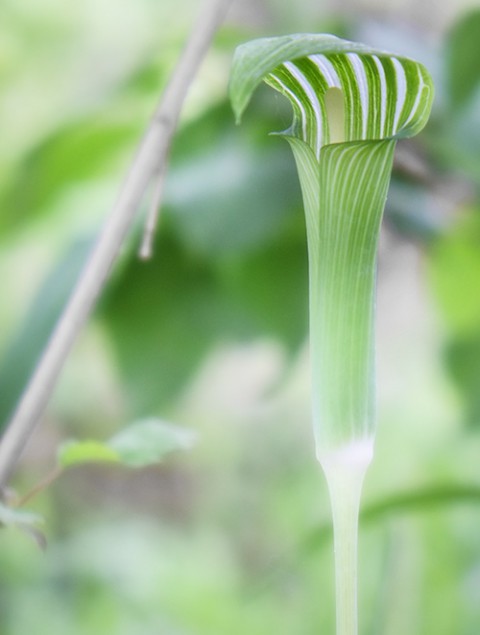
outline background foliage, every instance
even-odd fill
[[[154,259],[146,264],[136,258],[141,229],[140,221],[97,309],[67,365],[46,418],[27,450],[14,487],[25,492],[53,467],[57,444],[70,437],[105,439],[131,421],[156,415],[197,431],[200,440],[193,451],[172,457],[160,467],[133,472],[114,467],[75,467],[30,506],[47,518],[48,550],[43,554],[24,535],[7,529],[0,534],[0,631],[2,635],[43,634],[141,635],[308,634],[334,632],[332,561],[328,530],[328,499],[314,456],[310,430],[308,362],[306,352],[306,250],[299,188],[288,146],[267,133],[289,125],[289,106],[266,89],[259,92],[241,128],[236,128],[225,94],[233,47],[251,37],[295,31],[329,31],[423,60],[434,76],[438,94],[432,119],[422,136],[399,147],[381,243],[378,288],[379,429],[376,459],[366,482],[364,507],[380,502],[365,519],[360,535],[361,617],[363,635],[474,635],[480,624],[479,456],[480,452],[480,12],[458,3],[333,3],[265,1],[238,3],[218,36],[189,99],[174,146]],[[0,7],[0,271],[3,302],[0,313],[0,420],[5,423],[78,273],[189,28],[198,3],[143,0],[64,3],[59,0],[2,0]]]

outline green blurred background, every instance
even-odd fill
[[[378,282],[378,431],[376,457],[365,484],[364,508],[380,502],[360,527],[361,635],[479,635],[480,626],[480,12],[461,0],[400,1],[237,0],[191,91],[174,144],[154,259],[143,263],[136,256],[143,226],[140,218],[95,312],[69,359],[48,412],[25,453],[13,485],[23,493],[52,470],[57,444],[70,437],[104,439],[133,420],[155,415],[199,431],[199,442],[192,452],[174,456],[157,468],[134,471],[96,466],[72,469],[30,505],[46,517],[47,552],[42,553],[28,537],[9,529],[0,533],[0,635],[77,635],[328,635],[334,632],[333,569],[327,492],[315,459],[310,427],[305,230],[294,164],[287,144],[267,133],[288,127],[289,106],[267,89],[260,89],[241,127],[236,127],[225,94],[234,46],[254,37],[300,31],[326,31],[411,56],[425,63],[435,79],[437,94],[432,120],[421,136],[399,145],[381,240]],[[0,0],[0,420],[3,426],[46,340],[100,226],[201,3],[190,0],[106,0]]]

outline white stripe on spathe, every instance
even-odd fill
[[[377,68],[380,81],[380,101],[381,105],[380,114],[380,125],[379,136],[384,138],[385,134],[385,126],[387,111],[387,82],[384,68],[382,64],[380,59],[375,55],[373,55],[372,58]]]
[[[407,87],[405,71],[400,61],[396,58],[392,56],[391,61],[395,68],[397,91],[395,113],[394,115],[393,134],[398,133],[398,125],[401,113],[405,102]]]
[[[318,159],[320,152],[321,144],[323,136],[322,111],[318,98],[313,88],[307,79],[297,66],[296,66],[291,62],[285,62],[284,66],[298,82],[309,99],[314,112],[317,125],[316,144],[315,152]]]
[[[369,87],[364,65],[360,57],[356,54],[352,53],[348,53],[347,56],[351,63],[353,68],[360,97],[362,109],[362,138],[366,139],[367,135],[369,115]]]
[[[318,67],[329,87],[334,87],[342,89],[342,83],[332,63],[323,55],[318,54],[310,56],[311,61]]]

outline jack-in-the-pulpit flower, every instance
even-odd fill
[[[256,87],[263,80],[290,100],[293,110],[292,126],[283,133],[292,147],[301,184],[306,218],[309,261],[310,333],[314,430],[317,456],[325,471],[331,494],[336,538],[337,582],[337,632],[342,635],[354,635],[356,631],[356,521],[362,479],[372,456],[375,424],[374,321],[376,263],[378,237],[390,179],[396,140],[417,134],[427,122],[433,98],[433,85],[427,70],[418,62],[328,35],[299,34],[281,37],[255,40],[239,47],[234,58],[230,87],[233,108],[238,121]]]

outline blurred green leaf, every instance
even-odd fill
[[[108,290],[101,306],[101,315],[105,319],[124,381],[124,392],[135,412],[149,411],[170,402],[186,384],[211,349],[222,342],[250,341],[263,337],[275,338],[291,350],[298,346],[306,335],[307,312],[306,293],[306,251],[302,218],[299,212],[290,229],[286,228],[271,245],[260,250],[213,261],[204,255],[195,255],[186,250],[165,224],[155,247],[155,256],[150,262],[140,262],[134,255]]]
[[[101,304],[100,311],[108,328],[107,334],[110,338],[124,381],[124,394],[135,412],[148,412],[171,399],[192,375],[202,359],[221,333],[221,326],[229,319],[223,314],[225,309],[215,282],[215,273],[208,260],[184,252],[179,243],[168,236],[165,224],[160,239],[156,241],[155,256],[150,262],[139,261],[136,254],[132,254],[120,275],[113,280]]]
[[[222,264],[219,272],[225,295],[236,308],[237,316],[243,316],[244,329],[248,325],[247,333],[252,337],[272,337],[283,344],[290,351],[295,351],[307,337],[308,315],[307,293],[308,289],[307,260],[303,218],[299,210],[297,218],[292,218],[290,227],[276,240],[259,250],[245,257],[232,258]],[[243,330],[240,323],[237,339]]]
[[[39,529],[43,522],[43,518],[39,515],[26,510],[9,507],[0,502],[0,528],[5,527],[12,527],[20,530],[32,538],[41,549],[46,548],[46,540],[44,535]]]
[[[78,186],[87,181],[99,180],[119,167],[123,152],[127,149],[137,133],[139,125],[137,121],[116,121],[114,117],[107,117],[98,115],[70,123],[39,143],[32,150],[12,172],[10,179],[4,186],[4,191],[0,193],[0,205],[4,212],[1,216],[0,227],[3,231],[8,228],[20,225],[37,213],[45,212],[53,208],[53,204],[64,188]]]
[[[462,400],[464,421],[467,426],[479,428],[480,424],[480,323],[476,332],[469,335],[453,335],[446,344],[444,352],[444,361],[447,369]]]
[[[450,167],[455,171],[460,171],[465,173],[469,177],[475,179],[476,183],[480,185],[480,83],[476,91],[460,113],[451,118],[446,129],[446,137],[447,141],[446,154],[450,155],[447,159]]]
[[[409,238],[419,240],[423,243],[430,243],[440,232],[440,222],[436,208],[436,202],[430,191],[424,185],[402,177],[394,172],[392,178],[389,189],[389,194],[385,210],[385,220],[391,223],[397,232]]]
[[[443,67],[443,92],[441,84],[439,102],[437,106],[437,117],[429,131],[428,142],[433,162],[441,165],[454,174],[461,174],[480,183],[480,70],[478,62],[480,55],[480,10],[476,9],[463,13],[447,34],[444,44]]]
[[[457,333],[463,333],[477,331],[480,327],[480,295],[478,291],[478,282],[480,278],[480,213],[477,209],[463,214],[457,223],[435,241],[429,251],[430,278],[444,316],[452,329]]]
[[[57,457],[58,464],[62,468],[67,468],[86,463],[118,463],[130,467],[143,467],[161,462],[166,455],[174,451],[191,449],[196,440],[196,434],[190,430],[171,425],[161,420],[152,418],[134,423],[121,431],[109,440],[103,443],[95,440],[78,441],[72,440],[66,442],[59,447]]]
[[[133,467],[142,467],[160,462],[166,455],[174,451],[191,449],[196,442],[197,436],[192,430],[175,426],[154,418],[141,421],[122,430],[107,443],[117,454],[123,464]]]
[[[53,328],[76,280],[90,248],[92,239],[88,237],[69,246],[65,253],[53,267],[33,299],[9,346],[0,362],[0,430],[1,430],[25,386],[43,349],[48,341]]]
[[[239,139],[238,135],[226,135],[221,143],[213,144],[199,156],[191,155],[188,161],[173,165],[167,188],[165,202],[172,214],[172,219],[186,244],[194,250],[212,257],[257,248],[274,237],[288,217],[299,198],[299,187],[290,158],[278,142],[273,141],[269,149],[253,146]]]
[[[114,462],[119,462],[120,458],[117,452],[106,443],[93,440],[81,441],[70,440],[59,446],[57,453],[57,461],[60,467],[66,468],[81,464],[95,462],[95,463]]]
[[[480,276],[480,210],[470,210],[452,228],[433,243],[429,252],[429,270],[434,292],[449,330],[444,352],[444,363],[462,399],[464,420],[468,426],[480,426],[480,295],[478,291]]]
[[[440,117],[430,129],[427,139],[432,162],[440,166],[443,171],[457,179],[472,180],[478,185],[480,184],[480,87],[460,111],[452,112],[445,110]]]
[[[0,524],[6,526],[30,525],[34,525],[36,526],[42,524],[43,520],[39,515],[32,512],[21,509],[12,508],[0,503]]]
[[[456,109],[464,107],[480,86],[480,10],[476,9],[465,14],[461,18],[453,27],[447,37],[446,50],[447,55],[446,66],[449,96],[452,107]]]
[[[171,213],[172,221],[186,246],[192,250],[212,258],[255,249],[275,238],[300,200],[300,189],[288,150],[279,140],[267,139],[264,128],[266,124],[274,128],[284,125],[278,121],[278,111],[267,110],[259,135],[257,123],[252,123],[246,133],[234,127],[230,105],[225,102],[208,111],[180,131],[174,141],[171,164],[165,190],[165,205]]]

